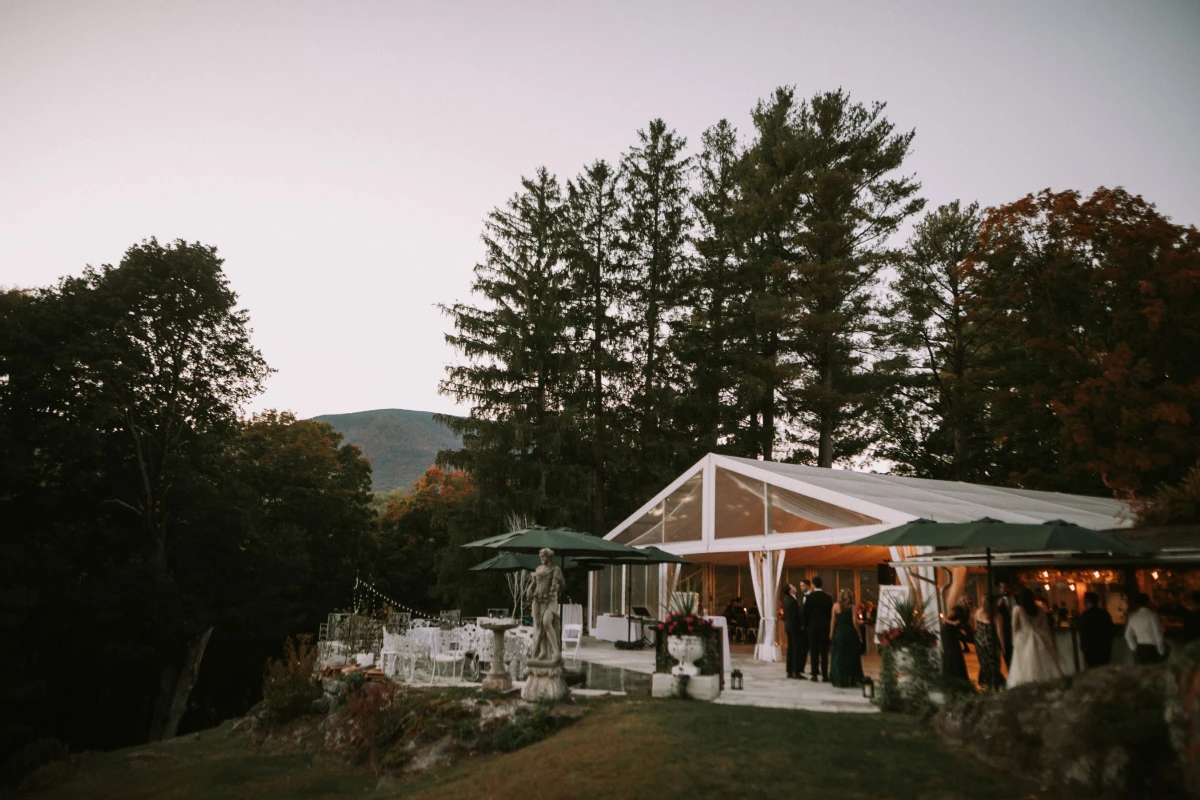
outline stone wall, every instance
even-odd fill
[[[942,710],[934,719],[935,728],[950,745],[967,749],[997,770],[1021,774],[1044,783],[1109,796],[1150,797],[1200,797],[1200,738],[1196,725],[1200,704],[1200,670],[1197,665],[1198,648],[1174,656],[1169,664],[1151,667],[1106,667],[1046,683],[1025,685],[993,695],[978,696]]]

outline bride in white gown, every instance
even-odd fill
[[[1057,660],[1047,614],[1037,606],[1032,591],[1024,587],[1020,592],[1017,606],[1012,613],[1013,635],[1013,657],[1009,669],[1008,684],[1010,688],[1019,684],[1046,681],[1063,676]]]

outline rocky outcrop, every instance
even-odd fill
[[[1113,797],[1183,797],[1185,765],[1181,743],[1187,735],[1179,705],[1179,675],[1184,663],[1178,660],[1167,666],[1102,668],[1055,681],[1020,686],[995,695],[976,697],[943,710],[934,719],[935,727],[948,743],[968,749],[997,770],[1023,775],[1043,783]]]

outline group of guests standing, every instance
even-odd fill
[[[974,609],[969,601],[957,605],[944,615],[942,626],[943,674],[969,681],[963,653],[969,643],[975,644],[979,667],[976,679],[981,687],[1011,686],[1048,680],[1062,676],[1052,632],[1054,611],[1038,600],[1031,589],[1025,586],[1014,594],[1002,581],[995,602]],[[1155,664],[1166,658],[1167,646],[1161,619],[1151,606],[1147,594],[1137,592],[1130,600],[1124,638],[1138,664]],[[1109,612],[1103,608],[1096,593],[1088,592],[1083,595],[1085,610],[1074,619],[1085,668],[1096,668],[1110,664],[1116,628]],[[1001,660],[1007,668],[1007,679],[1001,667]],[[1196,599],[1200,608],[1199,592]],[[1200,618],[1196,627],[1200,631]]]
[[[788,582],[783,600],[783,616],[787,645],[786,666],[788,678],[828,682],[841,687],[855,686],[863,681],[861,656],[865,649],[864,628],[855,610],[853,593],[848,589],[842,589],[836,601],[824,591],[822,577],[816,576],[809,580],[800,580],[799,586]],[[807,661],[811,663],[808,677],[804,674]]]

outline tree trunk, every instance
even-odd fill
[[[824,395],[820,419],[818,463],[818,467],[832,468],[833,454],[833,433],[834,415],[832,365],[831,359],[827,359],[822,369],[822,383]]]
[[[597,237],[594,265],[593,286],[593,345],[592,350],[593,392],[593,530],[598,536],[604,533],[605,513],[604,506],[605,458],[603,414],[604,410],[603,377],[602,367],[605,325],[607,316],[603,293],[604,264],[604,254],[602,245]]]
[[[955,479],[961,481],[966,480],[967,464],[967,447],[968,443],[964,385],[965,367],[965,356],[962,338],[962,319],[956,308],[954,338],[954,382],[952,396],[953,434],[953,468]]]
[[[762,438],[761,442],[763,461],[773,461],[773,451],[775,424],[774,409],[774,384],[769,384],[766,389],[762,411]]]
[[[187,701],[197,680],[202,659],[214,629],[210,627],[189,644],[184,661],[181,665],[164,667],[160,677],[160,690],[148,738],[149,742],[173,739],[187,707]]]

